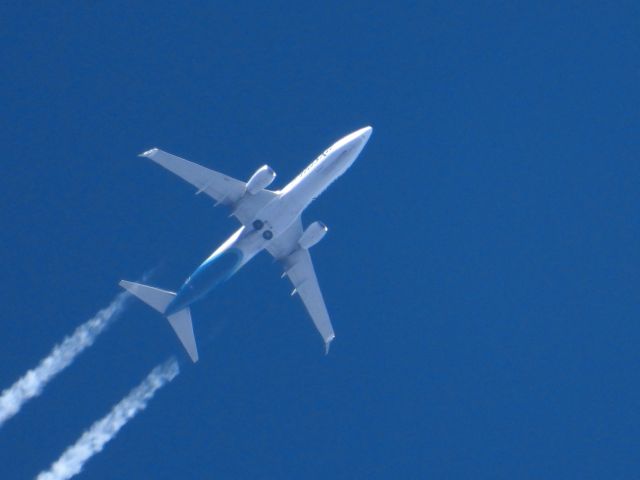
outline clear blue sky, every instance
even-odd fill
[[[591,479],[634,478],[640,470],[640,354],[638,175],[640,12],[637,2],[504,2],[325,2],[304,6],[297,2],[248,2],[243,5],[109,2],[100,6],[68,3],[0,6],[1,97],[0,260],[3,269],[0,390],[36,364],[61,338],[111,300],[121,278],[134,278],[159,265],[150,283],[175,290],[196,265],[237,227],[234,220],[184,183],[136,154],[156,146],[245,180],[264,162],[274,167],[281,186],[337,138],[364,125],[374,125],[374,134],[356,165],[312,206],[303,220],[326,222],[330,233],[313,251],[317,272],[338,336],[328,357],[301,304],[268,256],[262,255],[193,311],[202,361],[190,365],[86,467],[83,478],[226,479],[281,478]],[[0,478],[32,478],[170,353],[186,359],[164,319],[140,303],[133,303],[124,316],[86,353],[0,431]]]

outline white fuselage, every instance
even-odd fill
[[[254,220],[261,220],[264,224],[263,228],[257,231],[249,226],[241,227],[211,255],[214,255],[224,248],[235,247],[241,249],[243,253],[243,264],[266,247],[268,243],[284,232],[302,213],[306,208],[352,165],[366,144],[371,133],[371,127],[367,127],[348,135],[339,140],[322,153],[295,178],[280,191],[277,196],[260,211]],[[273,233],[273,238],[269,240],[264,239],[263,233],[268,230]]]
[[[202,263],[185,282],[179,291],[173,309],[176,311],[191,303],[228,278],[288,229],[309,205],[314,200],[352,165],[366,144],[371,134],[371,127],[365,127],[342,138],[322,153],[295,178],[281,190],[277,192],[275,197],[257,213],[252,221],[235,232]],[[228,257],[229,261],[215,262],[222,257]]]
[[[310,164],[294,179],[278,193],[278,197],[268,204],[256,216],[265,222],[265,228],[269,227],[274,232],[274,238],[285,231],[298,216],[339,177],[352,165],[364,147],[370,135],[371,127],[366,127],[342,138],[326,150]]]

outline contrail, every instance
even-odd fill
[[[0,428],[9,419],[19,412],[23,405],[30,399],[41,394],[45,386],[58,374],[72,363],[76,357],[88,347],[92,345],[96,339],[119,315],[123,310],[126,301],[129,296],[125,291],[116,296],[112,302],[105,309],[101,310],[92,318],[77,328],[72,335],[67,337],[59,344],[55,346],[49,355],[40,362],[38,366],[28,372],[10,387],[2,392],[0,399]]]
[[[153,397],[157,390],[175,378],[179,371],[179,367],[176,359],[172,358],[153,369],[140,385],[133,389],[128,395],[112,408],[108,414],[85,431],[75,444],[68,448],[56,462],[52,464],[49,470],[38,475],[36,480],[63,480],[68,479],[81,472],[84,465],[92,456],[101,451],[106,443],[113,439],[121,428],[140,411],[144,409]]]

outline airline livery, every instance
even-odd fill
[[[294,286],[293,294],[299,295],[324,341],[326,353],[335,335],[314,270],[309,249],[321,240],[328,230],[323,223],[317,221],[303,229],[301,214],[322,192],[351,166],[367,143],[372,131],[372,127],[365,127],[340,139],[320,155],[293,180],[280,191],[266,189],[276,177],[275,171],[266,164],[258,169],[246,183],[155,148],[141,154],[197,187],[197,193],[206,193],[216,201],[229,207],[242,226],[208,257],[186,280],[177,293],[123,280],[120,285],[144,302],[165,315],[193,362],[199,360],[190,313],[190,305],[205,296],[217,286],[228,279],[257,254],[265,249],[283,266],[284,272]]]

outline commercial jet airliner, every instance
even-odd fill
[[[267,165],[260,167],[246,183],[155,148],[141,154],[194,185],[199,193],[206,193],[216,201],[229,207],[242,226],[208,257],[186,280],[177,293],[123,280],[120,285],[144,302],[165,315],[193,362],[199,359],[191,320],[190,305],[205,296],[217,286],[228,279],[257,254],[265,249],[280,263],[294,287],[292,294],[299,295],[324,341],[326,354],[335,335],[314,270],[309,249],[320,241],[328,230],[323,223],[316,221],[304,229],[300,215],[321,193],[353,164],[370,137],[373,128],[368,126],[343,137],[326,150],[309,165],[292,181],[280,191],[266,189],[276,177],[275,171]]]

